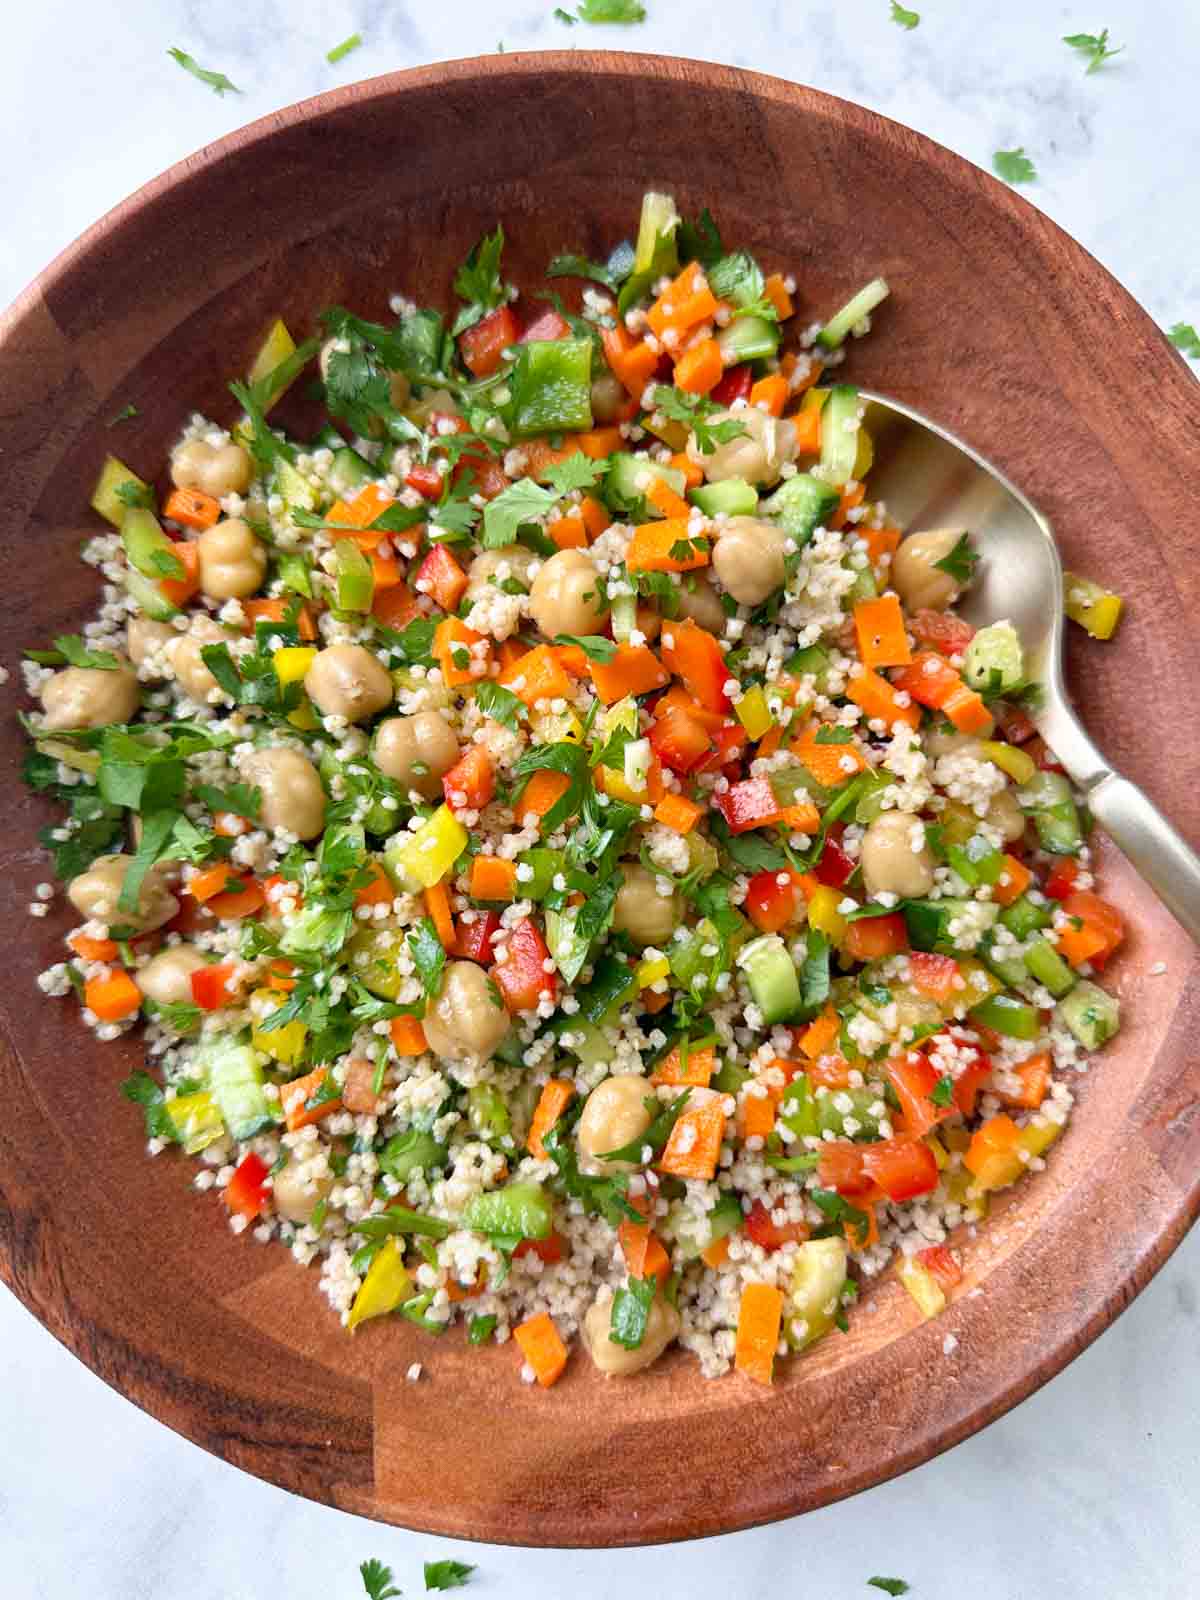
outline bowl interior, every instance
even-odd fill
[[[49,269],[0,325],[0,452],[8,512],[0,531],[11,602],[3,622],[4,662],[86,617],[95,576],[73,558],[95,523],[86,501],[106,450],[153,474],[191,410],[233,420],[226,379],[241,372],[274,316],[307,335],[318,307],[336,302],[385,320],[392,292],[447,305],[453,270],[482,232],[504,221],[509,275],[528,288],[563,248],[598,257],[632,231],[645,187],[670,188],[688,215],[710,205],[727,237],[798,278],[801,323],[817,318],[878,272],[894,287],[870,340],[851,347],[846,376],[934,416],[1007,471],[1050,516],[1071,567],[1095,571],[1131,602],[1116,646],[1071,641],[1073,688],[1096,739],[1193,839],[1200,834],[1200,719],[1191,685],[1198,580],[1185,541],[1200,519],[1200,482],[1192,466],[1200,393],[1146,317],[1084,251],[991,179],[911,132],[809,90],[697,63],[576,52],[459,63],[360,84],[267,120],[176,168],[107,218]],[[719,1532],[807,1509],[913,1466],[1004,1411],[1080,1351],[1160,1265],[1198,1208],[1197,953],[1112,850],[1103,855],[1133,931],[1115,974],[1127,1025],[1079,1088],[1078,1114],[1048,1170],[1004,1199],[965,1247],[968,1278],[944,1319],[925,1326],[895,1282],[873,1289],[844,1338],[831,1338],[764,1393],[735,1377],[707,1384],[680,1353],[633,1383],[605,1383],[577,1352],[563,1382],[545,1394],[519,1383],[514,1349],[471,1350],[454,1334],[435,1347],[407,1324],[343,1335],[307,1274],[279,1250],[232,1239],[214,1199],[193,1195],[183,1159],[145,1160],[139,1117],[114,1091],[140,1054],[133,1043],[93,1047],[62,1004],[38,1002],[35,975],[56,958],[65,915],[31,923],[24,908],[47,868],[34,840],[48,813],[16,780],[21,737],[10,717],[0,731],[8,781],[4,865],[13,892],[0,917],[10,957],[0,1016],[0,1265],[8,1282],[57,1335],[130,1398],[226,1459],[309,1496],[409,1526],[502,1542],[611,1545]],[[130,400],[139,415],[113,430],[108,421]],[[427,1362],[427,1380],[404,1382],[411,1361]]]

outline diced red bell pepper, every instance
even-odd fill
[[[962,1269],[950,1249],[943,1245],[935,1245],[917,1252],[916,1259],[935,1279],[944,1290],[952,1288],[961,1282],[963,1277]]]
[[[942,656],[933,651],[917,652],[910,664],[892,674],[891,681],[895,689],[906,691],[917,704],[933,709],[938,709],[944,706],[954,693],[962,688],[962,679],[957,670],[950,666]]]
[[[721,812],[731,833],[736,835],[758,827],[774,824],[782,820],[783,812],[769,781],[764,778],[751,778],[732,784],[726,791],[714,794],[714,803]]]
[[[906,1133],[915,1138],[922,1137],[939,1122],[956,1110],[953,1103],[943,1106],[936,1105],[931,1097],[939,1082],[939,1074],[926,1055],[912,1052],[888,1061],[886,1068],[887,1075],[900,1101]]]
[[[504,472],[499,458],[481,453],[477,454],[464,454],[452,471],[452,481],[457,486],[471,476],[470,490],[488,500],[495,499],[511,482]]]
[[[1032,720],[1021,707],[1001,702],[995,709],[1000,735],[1007,742],[1016,745],[1024,744],[1035,736],[1036,728]]]
[[[465,364],[476,378],[488,377],[500,366],[504,351],[516,342],[518,335],[517,320],[511,308],[505,305],[485,316],[459,336],[459,351]]]
[[[572,334],[570,324],[552,307],[548,307],[536,315],[528,324],[520,335],[519,342],[552,341],[567,338]]]
[[[265,1187],[265,1182],[269,1174],[269,1168],[263,1160],[253,1152],[248,1152],[238,1165],[223,1192],[225,1202],[232,1213],[252,1221],[264,1211],[268,1202],[268,1193]]]
[[[804,1221],[793,1221],[781,1225],[774,1222],[770,1213],[761,1201],[756,1200],[751,1210],[746,1216],[742,1229],[753,1242],[769,1252],[776,1251],[789,1242],[803,1243],[809,1236],[810,1230]]]
[[[862,1146],[864,1172],[893,1202],[901,1202],[934,1190],[938,1183],[938,1167],[932,1151],[926,1145],[911,1139],[895,1138]]]
[[[740,723],[732,723],[710,734],[710,751],[694,770],[697,774],[724,769],[739,756],[748,741],[746,733]]]
[[[442,784],[447,804],[453,809],[457,807],[481,811],[495,795],[495,775],[491,760],[483,745],[472,744],[454,765],[443,775]],[[456,798],[465,794],[465,803]]]
[[[467,432],[471,431],[470,426],[466,419],[456,414],[437,411],[432,411],[429,416],[428,431],[436,437]]]
[[[562,1238],[557,1233],[552,1233],[543,1239],[523,1239],[514,1249],[512,1253],[514,1259],[533,1254],[546,1264],[556,1264],[562,1260],[565,1252]]]
[[[975,1051],[969,1065],[956,1077],[954,1089],[954,1106],[965,1117],[974,1116],[977,1096],[991,1077],[992,1065],[990,1058],[980,1051]]]
[[[863,1146],[841,1140],[822,1143],[818,1163],[818,1181],[823,1188],[832,1188],[842,1196],[868,1196],[875,1187],[863,1168]]]
[[[970,643],[975,633],[974,627],[955,613],[924,608],[919,608],[908,619],[909,628],[919,644],[947,656],[962,654]]]
[[[483,911],[477,910],[473,921],[466,923],[461,916],[456,923],[455,955],[461,958],[471,960],[483,965],[489,965],[493,959],[493,940],[500,927],[500,916],[492,910]]]
[[[433,465],[417,464],[412,467],[405,479],[406,484],[427,499],[435,499],[440,496],[443,485],[442,476]]]
[[[215,1010],[234,1003],[236,996],[227,986],[227,982],[233,975],[236,969],[232,964],[216,964],[203,966],[192,973],[190,980],[194,1004],[205,1010]]]
[[[909,956],[909,974],[912,985],[918,992],[942,1005],[953,997],[960,972],[959,963],[949,956],[926,952],[912,951]]]
[[[797,918],[801,897],[801,875],[789,868],[778,871],[765,870],[753,875],[749,881],[744,909],[756,927],[766,933],[778,932]]]
[[[655,720],[649,732],[649,740],[661,763],[680,775],[689,773],[711,749],[711,734],[698,722],[680,709],[673,707],[661,717]]]
[[[884,916],[857,919],[849,923],[845,933],[842,946],[846,954],[854,960],[865,962],[877,960],[902,952],[908,948],[907,923],[902,913],[892,913]]]
[[[558,975],[545,971],[544,964],[549,958],[549,952],[541,931],[531,919],[524,919],[511,930],[504,960],[491,968],[491,975],[498,986],[507,1009],[513,1013],[535,1010],[543,993],[555,1000],[558,990]]]
[[[1043,886],[1043,891],[1047,897],[1061,901],[1065,900],[1074,890],[1075,882],[1081,870],[1078,861],[1069,857],[1060,857],[1055,862]]]
[[[444,545],[438,544],[430,549],[417,572],[414,586],[418,593],[427,593],[445,612],[455,612],[468,584],[467,576],[456,559]]]
[[[844,886],[856,869],[858,863],[843,850],[839,842],[841,830],[838,826],[836,837],[833,829],[826,839],[820,861],[812,872],[818,882],[829,887],[839,888]]]
[[[737,399],[748,399],[754,381],[751,363],[743,363],[728,368],[708,397],[716,406],[729,407]]]

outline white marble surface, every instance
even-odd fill
[[[966,1590],[981,1600],[1152,1600],[1200,1593],[1197,1305],[1200,1289],[1200,1234],[1193,1236],[1117,1326],[1045,1390],[986,1432],[902,1480],[796,1522],[654,1554],[529,1552],[467,1547],[390,1530],[302,1502],[211,1459],[108,1391],[0,1290],[0,1440],[0,1590],[8,1599],[249,1600],[272,1593],[310,1600],[361,1594],[356,1565],[372,1554],[391,1563],[407,1595],[421,1593],[420,1560],[449,1553],[479,1563],[471,1593],[500,1600],[600,1600],[614,1595],[743,1599],[768,1592],[833,1600],[878,1594],[864,1583],[874,1573],[906,1577],[915,1600],[945,1600]],[[480,51],[589,45],[685,53],[784,74],[875,107],[986,165],[994,148],[1024,145],[1043,177],[1028,194],[1106,263],[1161,322],[1200,321],[1200,194],[1195,167],[1200,10],[1175,0],[1114,0],[1078,6],[1043,0],[911,0],[925,16],[912,34],[889,22],[887,0],[783,5],[761,0],[720,8],[647,0],[653,18],[643,29],[563,28],[547,0],[411,8],[375,1],[235,0],[43,0],[6,11],[0,66],[0,305],[99,214],[179,157],[270,110],[353,78]],[[1108,25],[1129,50],[1104,72],[1088,78],[1058,36]],[[219,99],[166,59],[171,44],[229,75],[246,93]],[[366,44],[338,67],[326,66],[324,51],[357,29]]]

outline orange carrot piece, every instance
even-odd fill
[[[650,308],[646,318],[652,330],[661,339],[669,330],[680,334],[713,316],[719,305],[698,262],[688,264],[668,286]]]
[[[685,1064],[682,1060],[681,1049],[677,1046],[657,1065],[649,1081],[654,1085],[674,1085],[707,1088],[716,1066],[715,1049],[711,1046],[690,1050]]]
[[[626,564],[630,572],[648,571],[681,572],[707,566],[710,561],[707,538],[700,542],[692,538],[686,503],[679,501],[684,513],[659,521],[636,526],[626,554]],[[677,554],[673,553],[678,545],[684,548]]]
[[[586,527],[583,517],[578,514],[567,514],[548,524],[546,532],[558,549],[579,548],[586,547],[589,541]]]
[[[611,519],[605,506],[593,496],[585,496],[581,503],[579,513],[582,518],[589,540],[594,540],[610,526]]]
[[[558,1121],[575,1094],[574,1084],[568,1079],[550,1079],[543,1087],[531,1122],[526,1141],[526,1147],[537,1159],[544,1160],[548,1158],[542,1139]]]
[[[746,1285],[741,1296],[735,1348],[735,1367],[755,1381],[767,1385],[772,1383],[774,1361],[782,1324],[783,1296],[780,1290],[764,1283],[753,1282]]]
[[[903,706],[896,701],[896,692],[891,684],[879,674],[866,667],[862,672],[850,675],[845,693],[864,711],[868,719],[882,719],[889,727],[899,720],[915,730],[920,724],[920,708],[914,704]]]
[[[193,529],[204,530],[213,526],[220,517],[220,503],[216,498],[195,488],[175,488],[163,505],[163,517]]]
[[[704,475],[703,468],[696,463],[684,452],[678,452],[670,458],[669,465],[672,469],[683,474],[686,488],[691,489],[698,487],[704,483]]]
[[[904,617],[898,597],[892,593],[861,601],[854,606],[853,616],[860,658],[867,668],[902,666],[911,663],[912,654],[907,636]]]
[[[319,1104],[309,1105],[317,1096],[328,1075],[329,1068],[322,1066],[280,1088],[280,1101],[289,1131],[294,1131],[343,1108],[339,1096],[320,1100]]]
[[[392,1019],[389,1025],[389,1031],[392,1045],[399,1057],[411,1057],[418,1056],[426,1052],[428,1047],[420,1020],[410,1016],[400,1016]]]
[[[577,448],[591,460],[601,460],[623,449],[625,441],[618,426],[596,428],[576,436]]]
[[[164,578],[158,580],[160,590],[169,603],[178,607],[184,606],[199,590],[199,557],[198,542],[179,541],[173,544],[172,553],[185,566],[185,575],[182,579]]]
[[[754,1137],[766,1139],[774,1129],[776,1118],[776,1103],[769,1091],[766,1095],[747,1093],[739,1104],[739,1120],[741,1136],[745,1140]]]
[[[658,367],[659,353],[643,341],[636,341],[623,326],[619,324],[615,328],[602,330],[601,336],[605,357],[610,368],[631,396],[640,401],[647,384]]]
[[[789,396],[788,380],[781,374],[775,372],[753,383],[750,393],[750,403],[756,407],[763,408],[773,417],[781,417]]]
[[[222,893],[209,897],[205,903],[207,911],[225,920],[235,920],[254,915],[266,905],[266,894],[263,885],[251,876],[230,879],[227,887]]]
[[[1048,1052],[1039,1052],[1010,1069],[1020,1081],[1020,1090],[1012,1093],[996,1087],[994,1091],[1004,1104],[1024,1109],[1035,1110],[1040,1107],[1049,1090],[1051,1073],[1051,1059]]]
[[[396,892],[389,877],[381,865],[377,862],[372,864],[372,879],[354,892],[354,907],[390,904],[395,898]]]
[[[570,780],[566,774],[547,770],[539,770],[531,776],[522,793],[516,809],[518,823],[531,814],[535,815],[539,820],[547,814],[570,786]]]
[[[608,706],[628,695],[639,696],[666,685],[668,681],[668,673],[648,645],[618,645],[615,656],[607,663],[593,661],[589,663],[593,685],[599,698]]]
[[[352,501],[339,500],[329,509],[325,520],[329,523],[364,531],[393,503],[393,497],[389,491],[378,484],[371,483],[362,488]],[[381,533],[378,537],[385,538],[387,534]]]
[[[513,1336],[526,1362],[532,1369],[539,1385],[544,1388],[552,1387],[567,1364],[567,1350],[551,1317],[545,1312],[540,1312],[519,1325],[513,1331]]]
[[[865,497],[865,486],[859,481],[852,490],[842,486],[840,503],[830,518],[830,526],[836,529],[844,527],[848,519],[848,513],[862,503]]]
[[[1011,904],[1023,894],[1033,880],[1033,875],[1027,867],[1015,857],[1006,853],[1004,859],[1004,867],[999,879],[992,887],[992,899],[1001,906],[1007,906]]]
[[[437,884],[424,890],[423,899],[427,913],[434,923],[440,941],[447,952],[456,945],[456,934],[446,882],[442,880]]]
[[[764,295],[771,302],[781,322],[794,314],[794,305],[781,274],[775,273],[767,277],[764,284]]]
[[[981,696],[964,684],[952,691],[941,707],[942,713],[955,727],[958,731],[970,734],[988,736],[993,729],[994,721],[991,714]]]
[[[505,682],[503,677],[516,662],[531,653],[531,647],[515,638],[509,638],[502,642],[497,653],[497,658],[501,671],[501,683]]]
[[[202,904],[224,891],[231,878],[236,876],[228,865],[224,862],[196,873],[187,884],[185,891]]]
[[[689,1103],[675,1123],[659,1161],[660,1170],[678,1178],[712,1180],[716,1172],[726,1125],[721,1097],[714,1094],[711,1099],[699,1104]]]
[[[75,933],[67,941],[71,949],[84,960],[95,962],[115,962],[120,954],[117,942],[107,938],[101,939],[91,937],[82,933]]]
[[[730,1243],[728,1235],[724,1235],[702,1250],[701,1258],[706,1266],[715,1271],[728,1260]]]
[[[676,493],[664,479],[654,477],[646,491],[646,499],[668,519],[688,519],[691,508],[686,500]]]
[[[656,821],[682,835],[689,834],[703,815],[703,808],[682,796],[674,793],[666,793],[655,809],[654,816]]]
[[[829,1052],[836,1042],[839,1036],[841,1024],[837,1013],[830,1008],[817,1017],[798,1037],[796,1045],[809,1060],[816,1060]]]
[[[394,557],[384,557],[371,553],[370,558],[375,593],[398,586],[402,581],[401,571],[398,563]]]
[[[104,976],[94,977],[86,981],[84,988],[84,1003],[101,1021],[119,1021],[137,1012],[141,1006],[142,994],[133,980],[125,971],[115,970]]]
[[[720,348],[715,339],[707,338],[685,351],[676,363],[674,370],[674,384],[687,393],[708,394],[720,380],[723,374],[724,366]]]
[[[881,569],[884,557],[893,557],[900,543],[901,535],[899,528],[889,526],[878,528],[863,527],[860,523],[857,533],[866,541],[870,563],[873,569]]]
[[[517,881],[516,866],[513,861],[494,856],[476,855],[472,862],[469,890],[472,899],[480,901],[513,901],[517,896]]]
[[[258,622],[272,622],[283,623],[287,615],[290,601],[284,597],[244,599],[241,604],[246,626],[244,631],[251,633]],[[300,639],[308,641],[316,640],[317,635],[316,623],[306,602],[302,602],[296,612],[295,623]]]
[[[447,616],[438,624],[434,636],[432,652],[440,667],[446,687],[458,687],[480,681],[487,676],[486,668],[491,659],[491,645],[486,636],[471,629],[457,617]],[[485,670],[481,674],[472,670],[472,665],[482,661]],[[479,645],[486,645],[486,650],[475,651]]]
[[[838,788],[858,772],[866,768],[867,762],[854,743],[840,744],[820,744],[815,741],[819,725],[813,721],[790,747],[818,783],[828,788]]]
[[[819,831],[820,815],[818,809],[813,803],[803,802],[780,808],[779,823],[791,833],[814,835]],[[760,755],[768,753],[763,751],[760,743],[759,750]]]
[[[499,682],[516,694],[530,708],[540,699],[567,698],[571,693],[571,682],[551,646],[542,644],[523,654],[515,664],[502,672]]]
[[[625,1219],[618,1225],[618,1237],[630,1278],[643,1279],[654,1276],[661,1283],[669,1276],[671,1268],[670,1260],[665,1249],[648,1222],[636,1223]]]
[[[814,406],[802,410],[791,418],[797,437],[800,454],[818,454],[821,449],[821,410]]]

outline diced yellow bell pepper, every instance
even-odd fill
[[[1122,614],[1123,604],[1121,597],[1087,578],[1067,572],[1064,576],[1065,610],[1067,616],[1085,628],[1090,637],[1106,641],[1113,636]]]
[[[844,896],[838,889],[825,885],[818,885],[813,891],[808,903],[808,925],[828,937],[832,943],[838,944],[843,936],[847,926],[847,918],[837,910]]]
[[[656,421],[652,412],[642,423],[645,428],[669,447],[672,451],[677,453],[683,450],[686,445],[688,437],[688,429],[683,423],[665,418],[660,422]]]
[[[530,728],[535,742],[545,744],[564,742],[581,743],[584,736],[583,724],[572,709],[561,713],[539,713],[530,718]]]
[[[962,1166],[944,1174],[942,1181],[949,1202],[961,1206],[968,1217],[977,1221],[988,1213],[989,1201],[987,1193],[977,1188],[972,1174]]]
[[[282,364],[296,350],[296,344],[282,319],[276,319],[269,331],[250,368],[248,378],[251,385],[260,382]],[[268,412],[291,384],[283,383],[272,393],[263,409]]]
[[[855,460],[851,475],[860,482],[869,471],[874,461],[873,442],[865,427],[860,426],[857,436],[857,444]]]
[[[966,984],[964,990],[955,990],[944,1008],[949,1015],[962,1006],[970,1007],[981,1003],[1003,989],[1003,983],[975,957],[957,957],[961,976]]]
[[[822,409],[831,391],[828,387],[814,386],[805,391],[801,403],[800,409],[804,411],[815,409]]]
[[[995,1152],[982,1162],[974,1175],[974,1185],[978,1190],[987,1191],[1005,1188],[1016,1182],[1027,1169],[1027,1162],[1022,1160],[1018,1150],[1022,1152],[1030,1159],[1040,1157],[1058,1138],[1063,1130],[1060,1124],[1048,1122],[1040,1125],[1030,1124],[1020,1130],[1016,1150]]]
[[[318,653],[317,648],[310,646],[282,647],[274,652],[272,659],[275,672],[281,686],[303,681],[311,667]]]
[[[267,1028],[257,1020],[252,1023],[251,1042],[258,1049],[285,1065],[296,1065],[302,1056],[307,1036],[307,1027],[301,1020],[295,1020],[275,1028]],[[264,988],[255,991],[251,997],[252,1016],[266,1018],[281,1005],[286,997],[274,990]]]
[[[897,1269],[899,1278],[926,1320],[936,1316],[946,1308],[946,1298],[944,1292],[932,1274],[913,1257],[902,1257]]]
[[[949,1159],[948,1153],[935,1132],[926,1137],[925,1141],[934,1156],[939,1171],[945,1170]]]
[[[395,1001],[404,981],[398,967],[398,958],[404,937],[393,930],[377,928],[369,925],[357,927],[347,945],[351,970],[370,992],[383,999]]]
[[[385,854],[385,863],[394,880],[399,879],[398,886],[411,892],[432,887],[445,877],[468,844],[469,834],[447,805],[442,805],[422,827],[399,844],[391,843]]]
[[[395,1311],[413,1293],[413,1280],[403,1263],[401,1243],[396,1237],[387,1239],[374,1259],[355,1297],[346,1325],[351,1332],[360,1322]]]
[[[981,741],[981,752],[987,760],[1001,769],[1019,785],[1025,785],[1032,781],[1037,771],[1036,763],[1028,753],[1016,746],[998,741]]]
[[[177,1138],[188,1155],[197,1153],[225,1134],[225,1124],[213,1096],[207,1091],[198,1091],[164,1102],[164,1108]]]
[[[92,508],[114,526],[120,528],[127,506],[117,491],[127,485],[146,492],[149,486],[116,457],[108,454],[105,459],[90,502]]]
[[[670,963],[666,956],[654,959],[643,960],[636,969],[636,983],[640,990],[650,986],[669,975],[670,969]]]
[[[319,722],[311,702],[305,699],[297,708],[287,714],[287,720],[300,731],[311,732],[316,731],[319,726]]]
[[[595,778],[606,794],[612,798],[634,806],[640,806],[647,801],[647,788],[634,789],[627,781],[623,772],[602,766],[595,769]]]
[[[768,706],[765,693],[761,685],[755,684],[750,687],[734,706],[736,714],[751,741],[759,741],[774,725],[774,719]]]

